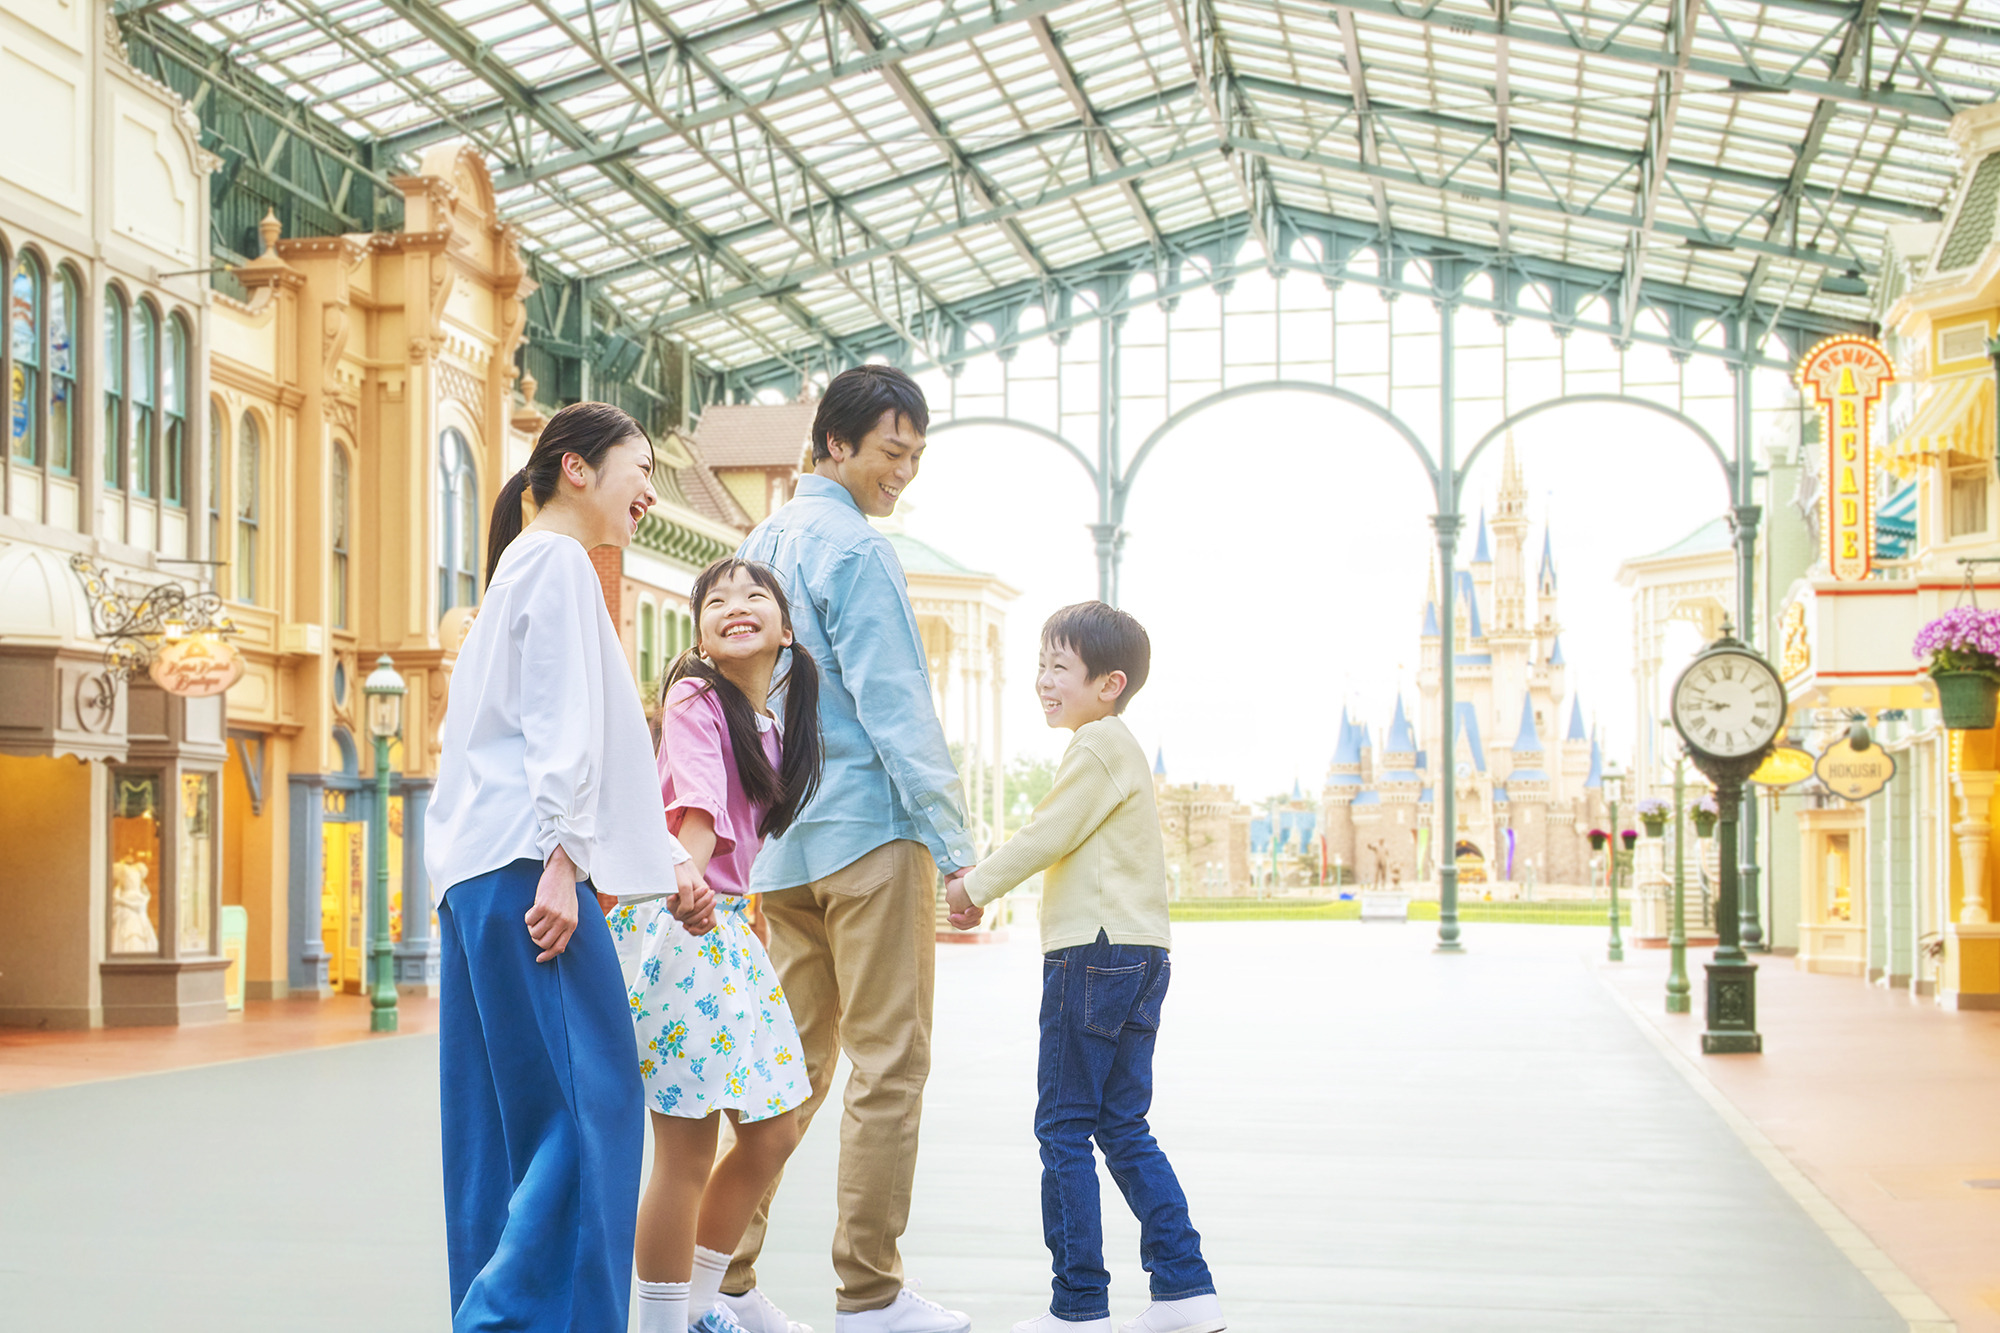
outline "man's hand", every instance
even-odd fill
[[[964,887],[964,881],[971,868],[967,867],[954,872],[947,880],[945,887],[948,911],[948,920],[955,929],[966,931],[977,927],[983,919],[983,909],[972,902]]]
[[[576,888],[578,876],[574,865],[563,848],[558,846],[547,862],[538,884],[534,903],[524,917],[532,942],[543,951],[536,958],[537,964],[546,962],[563,953],[579,921]]]
[[[675,868],[677,891],[670,901],[670,910],[691,936],[699,936],[713,929],[715,895],[691,861],[678,864]]]

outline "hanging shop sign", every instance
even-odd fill
[[[1773,750],[1747,780],[1756,784],[1775,788],[1789,786],[1814,776],[1816,759],[1810,752],[1793,746],[1779,746]]]
[[[1880,344],[1859,335],[1840,335],[1820,342],[1800,362],[1796,376],[1801,387],[1820,409],[1823,458],[1821,533],[1823,554],[1832,579],[1839,581],[1864,581],[1872,570],[1874,524],[1871,451],[1876,409],[1896,371]]]
[[[1815,766],[1814,773],[1830,791],[1846,800],[1856,802],[1868,799],[1885,788],[1896,772],[1896,761],[1878,744],[1870,743],[1866,749],[1857,749],[1850,739],[1844,738],[1826,747]]]
[[[243,658],[228,641],[216,633],[204,632],[163,641],[158,648],[150,669],[152,680],[168,693],[188,697],[208,696],[223,693],[240,678],[244,670]]]

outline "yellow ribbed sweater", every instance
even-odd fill
[[[1045,872],[1041,911],[1041,942],[1044,952],[1094,942],[1102,929],[1112,943],[1170,947],[1166,864],[1151,774],[1139,743],[1122,720],[1113,715],[1084,725],[1075,732],[1049,793],[1025,827],[971,871],[963,886],[973,901],[983,907],[1038,872]]]

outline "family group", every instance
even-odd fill
[[[953,926],[971,929],[994,898],[1041,872],[1044,971],[1037,1109],[1045,1238],[1055,1266],[1051,1307],[1015,1333],[1111,1333],[1093,1142],[1140,1222],[1152,1300],[1125,1333],[1217,1333],[1226,1326],[1181,1187],[1149,1128],[1153,1053],[1169,978],[1166,872],[1148,766],[1120,713],[1148,675],[1150,642],[1133,617],[1096,601],[1062,609],[1044,627],[1036,686],[1049,725],[1075,732],[1048,797],[1014,838],[976,865],[958,777],[932,703],[923,646],[895,552],[867,519],[891,514],[924,453],[929,410],[916,383],[892,368],[868,365],[835,377],[821,400],[797,493],[692,585],[697,642],[668,669],[650,728],[588,552],[627,545],[654,500],[651,443],[635,420],[609,404],[577,403],[556,414],[496,501],[483,602],[454,666],[425,850],[442,934],[441,1077],[443,1172],[453,1329],[626,1333],[635,1295],[640,1333],[808,1333],[759,1288],[756,1268],[781,1170],[830,1090],[840,1054],[849,1059],[838,1168],[836,1333],[967,1333],[972,1321],[907,1286],[898,1246],[909,1217],[931,1036],[938,876]],[[647,1122],[655,1163],[640,1189]]]

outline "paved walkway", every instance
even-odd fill
[[[1911,1327],[1598,978],[1583,931],[1515,926],[1476,929],[1468,957],[1434,957],[1428,928],[1275,923],[1183,926],[1161,1050],[1155,1128],[1180,1168],[1235,1328],[1251,1333],[1324,1333],[1329,1330],[1783,1330],[1810,1333],[1902,1330]],[[0,1097],[0,1307],[8,1327],[68,1333],[446,1329],[437,1156],[434,1038],[421,1034]],[[1045,1308],[1047,1280],[1037,1218],[1037,1161],[1029,1127],[1038,969],[1031,942],[945,950],[940,959],[937,1050],[907,1262],[931,1293],[972,1312],[983,1333]],[[832,1120],[811,1134],[787,1180],[765,1267],[767,1288],[799,1317],[831,1333]],[[1144,1301],[1134,1226],[1106,1191],[1115,1316],[1128,1319]]]

